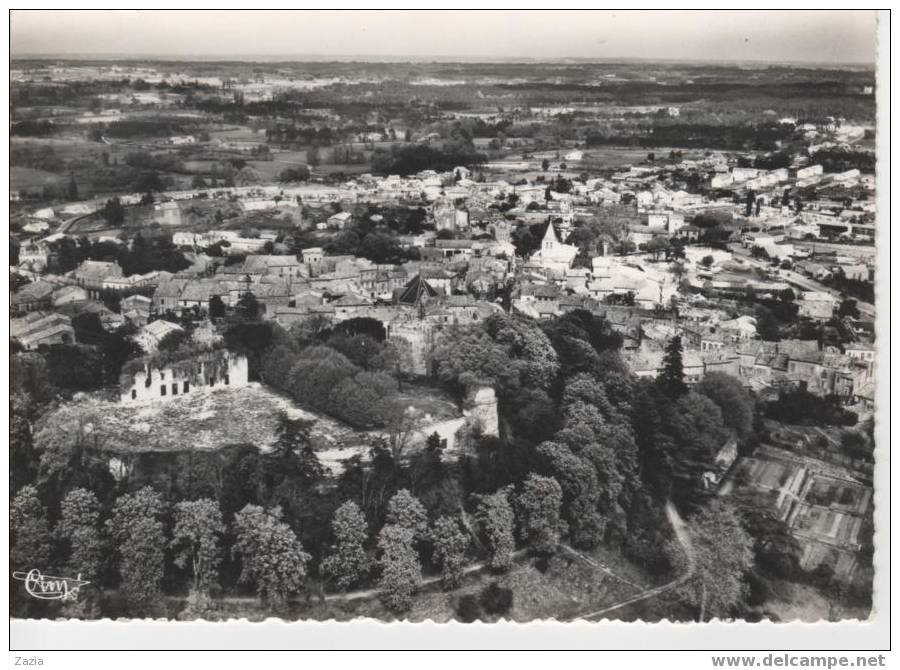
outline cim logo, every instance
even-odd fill
[[[24,582],[26,591],[35,598],[47,600],[76,600],[81,587],[91,582],[80,579],[80,573],[77,578],[69,578],[44,575],[37,569],[33,569],[27,572],[16,571],[12,573],[13,578]]]

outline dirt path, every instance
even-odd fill
[[[584,561],[593,567],[606,573],[612,577],[642,592],[646,587],[636,584],[612,571],[609,567],[576,550],[572,547],[563,543],[561,547],[564,551]]]
[[[666,502],[665,513],[679,543],[685,551],[688,561],[688,568],[682,575],[666,584],[656,587],[642,590],[634,596],[597,611],[580,616],[579,619],[592,619],[600,617],[620,608],[658,596],[679,586],[692,577],[695,565],[694,557],[689,536],[686,529],[686,525],[671,502]],[[611,575],[632,586],[639,588],[634,584],[616,575],[609,570],[598,565]]]
[[[379,589],[374,588],[341,593],[328,594],[321,598],[314,594],[291,597],[288,602],[295,603],[306,601],[335,602],[362,599],[373,599],[379,596]],[[216,598],[217,602],[226,603],[235,605],[259,603],[259,599],[255,596],[225,596]],[[489,567],[489,561],[483,561],[467,565],[463,570],[464,575],[476,573]],[[441,575],[434,575],[425,578],[419,583],[419,588],[425,587],[439,583],[441,579]],[[513,552],[512,557],[514,561],[525,557],[530,549],[524,548]],[[185,601],[185,596],[168,595],[165,600],[180,603]],[[106,595],[118,592],[114,590],[105,591]]]
[[[675,588],[691,578],[694,570],[694,558],[685,524],[672,503],[668,502],[665,507],[665,513],[679,543],[686,553],[688,560],[688,568],[681,576],[663,585],[648,589],[617,574],[605,565],[578,551],[568,545],[561,545],[562,550],[583,560],[593,567],[638,590],[637,595],[599,610],[579,616],[575,619],[594,619],[631,604],[652,598]],[[316,602],[341,602],[362,599],[373,599],[379,596],[379,590],[374,588],[341,593],[334,593],[321,596],[310,594],[291,598],[289,602],[296,603],[303,601]],[[230,604],[250,604],[259,602],[257,596],[227,596],[216,599],[217,601]],[[464,575],[473,574],[489,567],[489,561],[482,561],[466,566],[463,570]],[[419,587],[421,588],[440,583],[441,575],[432,575],[421,580]],[[525,557],[529,551],[528,547],[513,552],[512,557],[516,561]],[[185,597],[170,595],[165,598],[171,602],[184,602]],[[106,591],[107,595],[116,591]]]
[[[369,589],[344,593],[333,594],[329,594],[324,597],[324,601],[344,601],[365,598],[376,598],[380,592],[376,589]],[[489,567],[489,561],[481,561],[467,566],[462,571],[465,576],[480,571]],[[423,579],[419,584],[420,588],[438,583],[441,579],[441,575],[434,575]],[[513,552],[512,557],[514,561],[524,557],[528,553],[529,549],[525,548]]]

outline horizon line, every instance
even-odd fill
[[[301,53],[297,54],[171,54],[149,53],[125,54],[112,52],[104,53],[67,53],[35,52],[10,55],[10,60],[62,60],[77,61],[104,60],[113,61],[200,62],[296,63],[312,62],[323,63],[338,62],[398,64],[409,63],[451,63],[556,62],[563,61],[592,62],[699,63],[774,65],[796,65],[877,67],[877,59],[870,61],[829,61],[798,59],[786,60],[746,59],[725,60],[713,58],[647,58],[636,56],[491,56],[487,55],[469,56],[458,55],[340,54]]]

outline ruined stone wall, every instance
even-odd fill
[[[466,399],[463,412],[472,430],[476,431],[485,436],[499,436],[498,404],[494,389],[490,387],[481,387],[472,391]]]
[[[120,385],[120,399],[122,403],[129,403],[156,400],[171,400],[194,393],[201,389],[223,387],[240,387],[248,385],[248,363],[245,356],[225,354],[218,354],[222,358],[216,361],[210,360],[183,361],[160,368],[152,365],[127,376],[123,376],[123,381]]]

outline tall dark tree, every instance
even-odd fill
[[[9,455],[10,493],[14,494],[21,488],[31,483],[36,475],[39,455],[34,446],[32,431],[33,400],[28,394],[19,392],[10,394],[9,435]]]
[[[39,499],[37,488],[29,485],[22,488],[10,503],[10,562],[12,569],[25,572],[33,568],[43,569],[47,567],[50,559],[50,532],[45,510]]]
[[[355,317],[342,321],[334,327],[332,332],[350,337],[357,335],[365,335],[370,337],[377,342],[383,342],[386,337],[386,331],[384,325],[380,320],[369,317]]]
[[[671,397],[679,397],[688,391],[684,379],[681,337],[676,335],[667,344],[663,361],[663,369],[658,378],[658,382],[662,390]]]
[[[368,537],[368,528],[363,513],[355,502],[348,500],[335,510],[331,525],[335,542],[331,551],[322,562],[321,567],[323,573],[333,579],[340,590],[346,590],[359,581],[369,570],[372,562],[363,545]]]
[[[434,546],[434,556],[442,571],[442,584],[445,590],[451,590],[458,587],[462,580],[466,551],[469,545],[470,537],[464,533],[457,518],[450,516],[442,516],[435,521],[431,535]]]
[[[69,549],[68,570],[74,574],[80,574],[85,579],[93,581],[99,576],[105,556],[105,549],[101,531],[100,517],[101,509],[100,503],[93,493],[83,488],[76,488],[67,494],[61,505],[61,517],[55,529],[57,537],[67,544]]]
[[[837,312],[838,317],[850,317],[856,319],[858,319],[860,315],[856,300],[851,298],[841,300]]]
[[[74,175],[70,175],[70,179],[67,192],[67,196],[70,201],[79,200],[79,193],[77,184],[75,180]]]
[[[378,547],[381,553],[380,563],[381,567],[381,576],[379,582],[380,597],[385,606],[397,613],[405,612],[412,604],[412,599],[421,581],[421,565],[414,544],[414,531],[410,527],[389,523],[381,529],[378,540]]]
[[[282,519],[281,509],[277,507],[267,510],[255,505],[248,505],[235,516],[233,525],[236,539],[232,549],[233,554],[240,557],[242,568],[240,582],[254,584],[261,601],[278,610],[285,606],[290,596],[301,590],[307,575],[307,564],[311,558],[291,528]]]
[[[221,537],[225,530],[220,509],[215,501],[206,498],[194,501],[182,501],[175,505],[175,522],[170,545],[175,552],[174,564],[180,568],[190,570],[193,590],[208,594],[210,588],[214,586],[218,579],[218,569],[222,553],[220,545]]]
[[[165,567],[165,553],[166,543],[162,518],[165,512],[165,504],[161,495],[148,486],[133,494],[126,494],[117,499],[111,517],[106,524],[107,531],[117,551],[119,559],[118,564],[123,590],[130,605],[143,611],[151,610],[160,604],[162,583]]]
[[[116,195],[107,201],[102,211],[102,214],[110,226],[120,226],[124,221],[124,209],[119,198]]]
[[[562,490],[555,478],[542,476],[531,473],[522,486],[522,490],[515,498],[515,513],[521,539],[536,552],[546,554],[554,553],[560,541],[560,537],[566,526],[559,517],[562,503]]]
[[[515,522],[515,514],[508,498],[512,487],[505,487],[490,495],[474,496],[475,510],[475,517],[489,553],[490,567],[494,570],[501,571],[506,570],[511,566],[515,544],[514,534]]]
[[[755,195],[754,191],[750,190],[747,193],[745,204],[745,216],[750,217],[753,212],[753,208],[755,203]]]
[[[210,298],[208,312],[211,319],[220,319],[225,317],[226,313],[226,307],[220,296],[215,295]]]
[[[715,488],[708,485],[705,475],[716,470],[716,457],[733,434],[723,423],[722,411],[714,401],[699,393],[687,392],[665,408],[662,418],[662,434],[667,436],[669,440],[661,440],[664,458],[660,468],[663,472],[666,494],[682,510],[687,512],[703,505],[710,497],[715,495]]]
[[[257,319],[260,313],[261,306],[255,295],[251,292],[247,290],[239,299],[236,305],[235,313],[247,321],[253,321]]]

